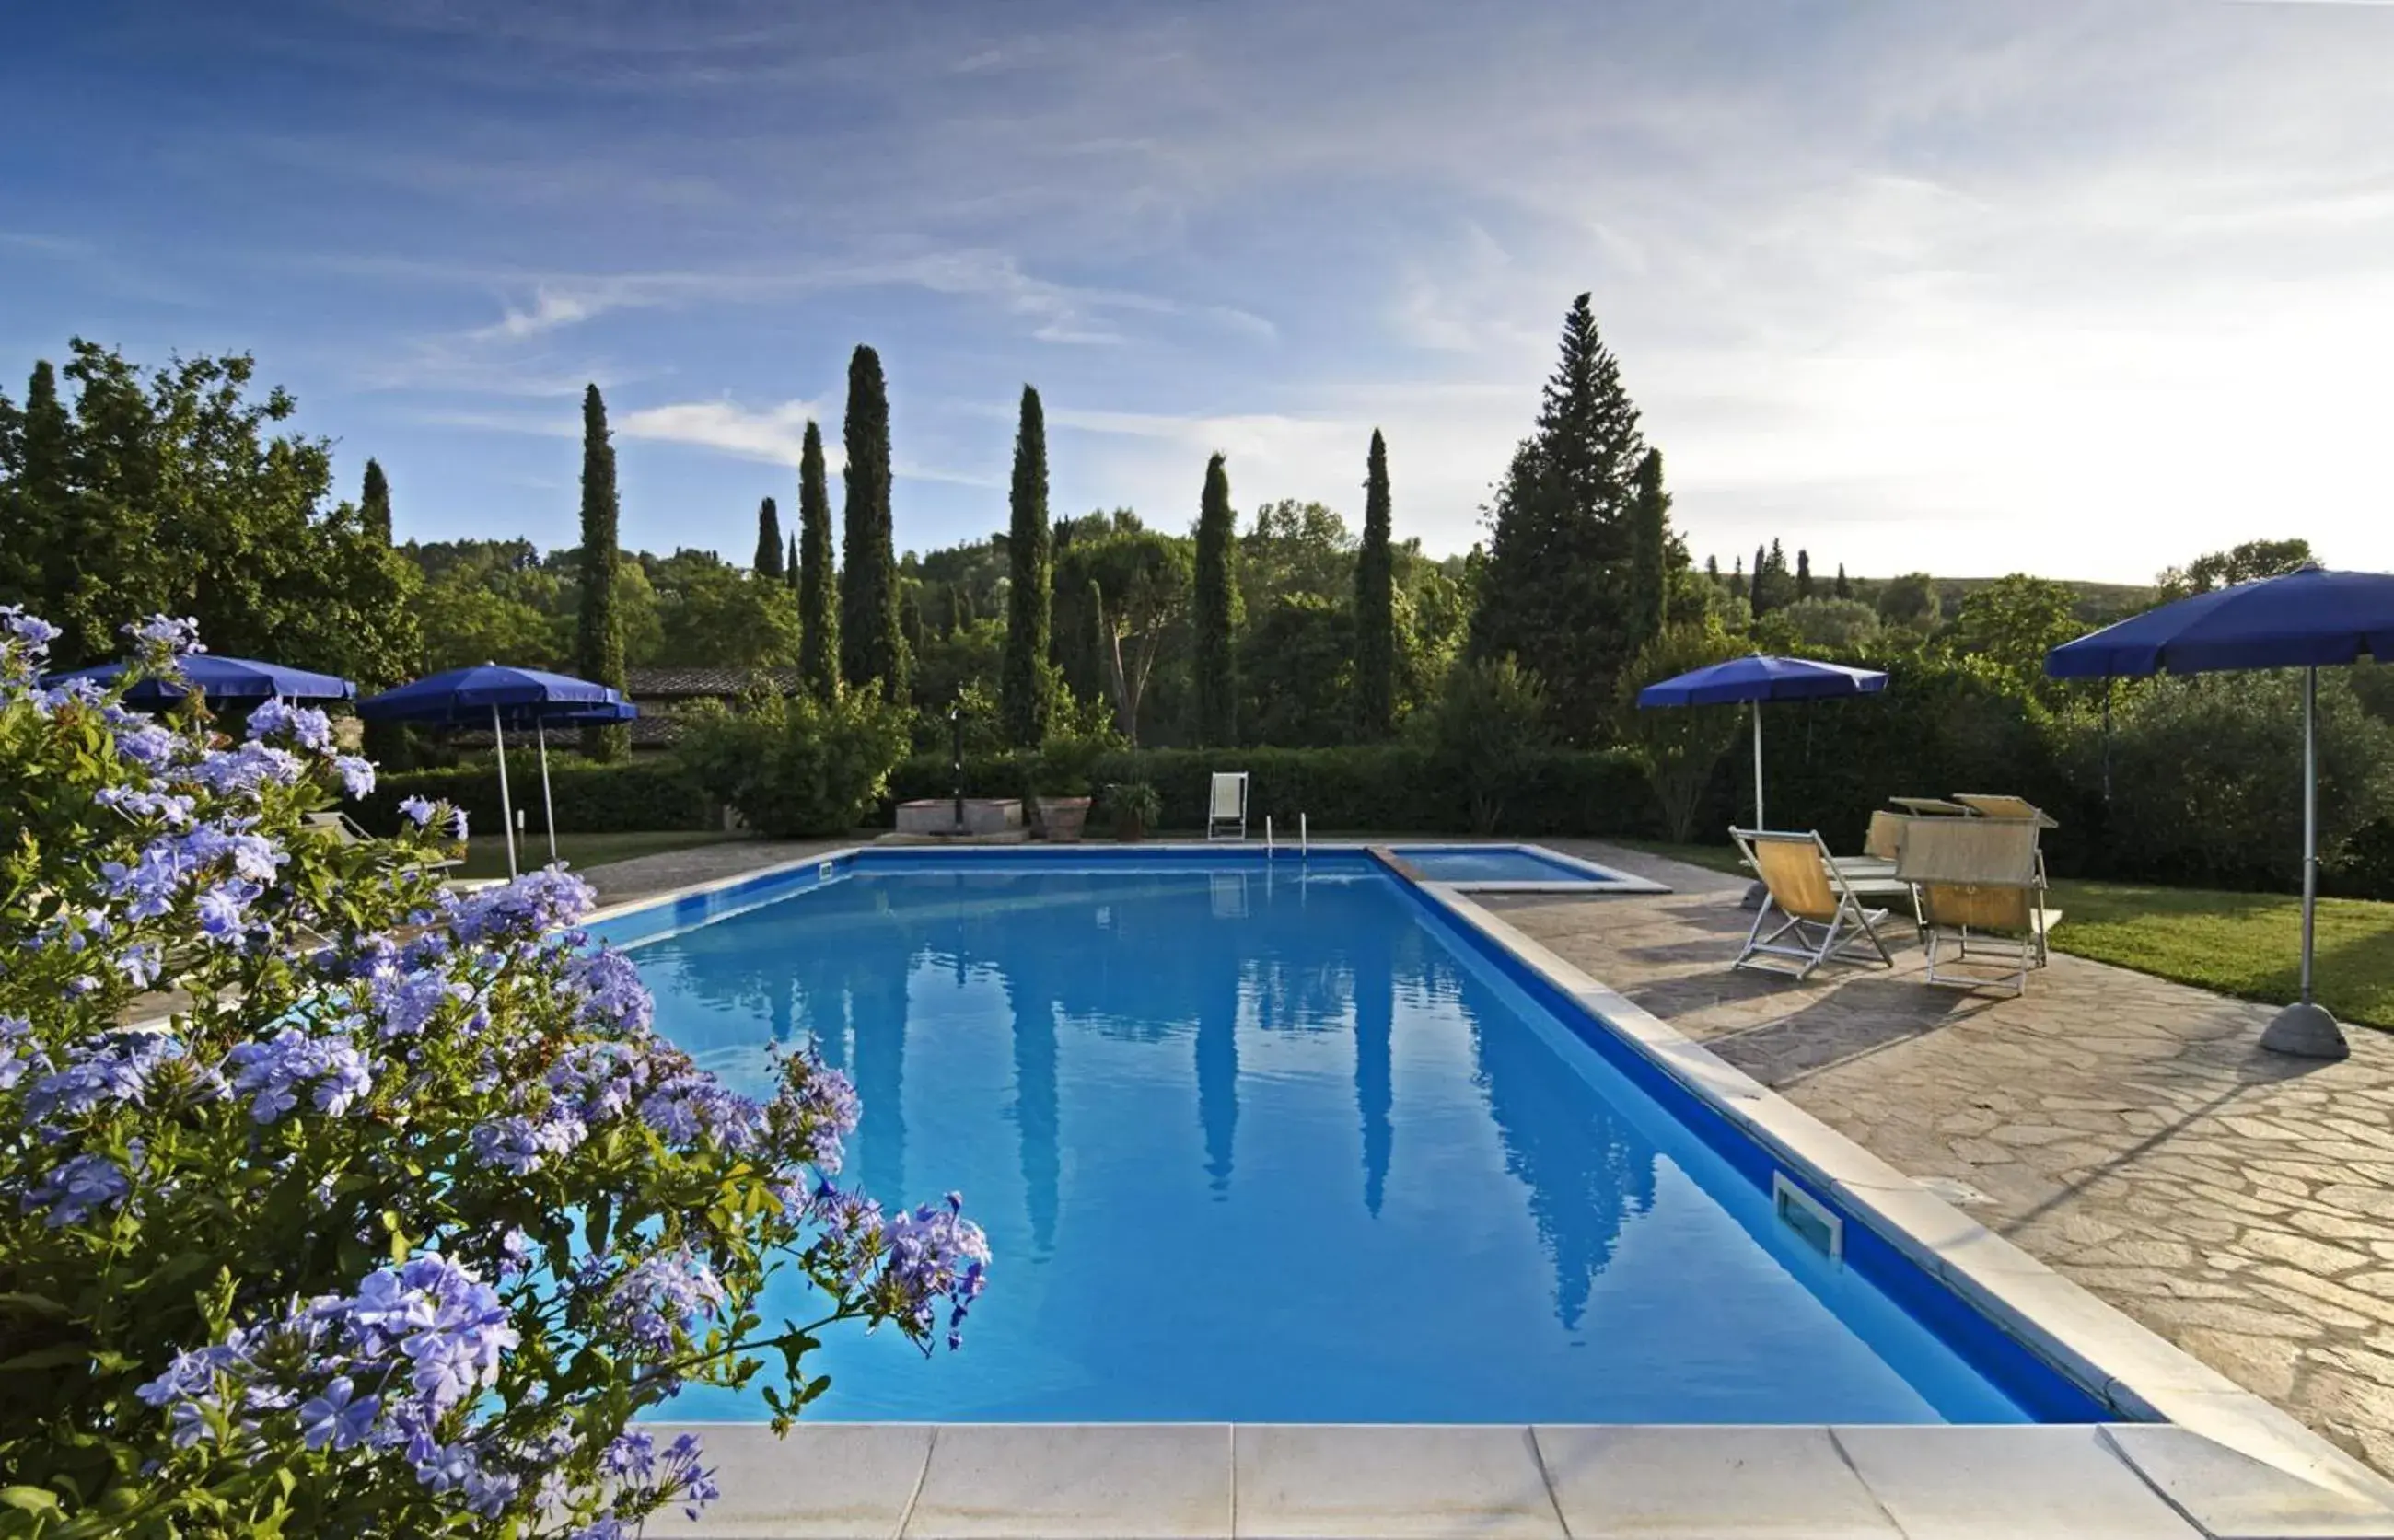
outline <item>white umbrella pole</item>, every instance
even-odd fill
[[[535,722],[536,737],[539,745],[539,760],[541,770],[545,809],[545,822],[552,866],[559,860],[554,822],[554,808],[547,761],[546,757],[545,724],[536,717]]]
[[[2313,965],[2317,878],[2317,776],[2316,719],[2317,669],[2307,668],[2305,684],[2304,790],[2304,855],[2299,1001],[2282,1010],[2260,1037],[2262,1048],[2295,1056],[2321,1059],[2343,1059],[2350,1049],[2333,1015],[2313,999]]]
[[[1752,705],[1755,795],[1755,828],[1766,830],[1769,827],[1764,813],[1762,727],[1760,711],[1761,701],[1757,698]]]
[[[2305,686],[2304,793],[2304,858],[2299,1002],[2307,1006],[2312,1003],[2317,858],[2317,807],[2316,717],[2317,667],[2307,668]]]
[[[505,757],[504,735],[499,710],[495,702],[493,707],[493,732],[497,753],[499,783],[508,871],[511,880],[519,875],[514,837],[513,817]]]

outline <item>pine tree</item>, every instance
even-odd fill
[[[754,569],[757,577],[778,579],[784,576],[783,542],[775,500],[769,496],[761,501],[758,512],[758,533]]]
[[[1834,597],[1840,599],[1848,599],[1852,597],[1851,588],[1845,568],[1841,562],[1838,567],[1833,588]]]
[[[1049,653],[1051,633],[1053,569],[1048,508],[1048,483],[1043,407],[1036,390],[1026,383],[1021,396],[1012,475],[1008,535],[1009,578],[1006,638],[1000,682],[1001,716],[1007,740],[1019,747],[1036,748],[1045,737],[1051,707]]]
[[[841,569],[839,586],[841,670],[851,685],[875,680],[885,699],[901,703],[906,698],[905,656],[891,512],[891,452],[886,381],[876,351],[860,344],[851,357],[844,428],[846,456]]]
[[[1233,636],[1236,589],[1231,559],[1236,538],[1224,455],[1217,451],[1209,459],[1195,534],[1193,592],[1195,637],[1191,665],[1195,696],[1195,737],[1198,747],[1226,747],[1235,744],[1237,685]]]
[[[584,455],[581,505],[581,586],[576,654],[577,670],[585,679],[622,689],[625,684],[624,638],[616,604],[616,585],[620,557],[619,508],[613,456],[603,400],[594,383],[586,387],[584,404]],[[620,724],[587,728],[584,737],[585,752],[601,761],[621,758],[628,751],[628,731]]]
[[[388,480],[377,461],[369,457],[364,467],[360,505],[361,524],[369,537],[388,547],[393,540],[393,525]]]
[[[1366,742],[1385,738],[1393,731],[1396,646],[1391,542],[1391,496],[1383,434],[1375,427],[1368,448],[1365,512],[1361,540],[1356,559],[1354,608],[1355,707],[1357,734]]]
[[[1730,592],[1735,597],[1750,599],[1750,589],[1745,576],[1743,557],[1735,559],[1731,576],[1729,582]]]
[[[1629,574],[1629,620],[1632,640],[1640,647],[1662,629],[1665,607],[1667,575],[1669,496],[1664,488],[1661,451],[1650,449],[1638,466],[1632,518],[1632,556]]]
[[[1798,603],[1813,596],[1813,580],[1808,550],[1798,549],[1795,580],[1795,594]]]
[[[1772,600],[1773,594],[1769,580],[1769,564],[1767,547],[1757,544],[1748,595],[1753,615],[1756,620],[1765,614]]]
[[[1708,581],[1717,582],[1720,576],[1718,571],[1717,555],[1708,555],[1705,559],[1705,573]]]
[[[1519,447],[1490,505],[1494,531],[1469,637],[1474,657],[1491,660],[1513,654],[1543,678],[1558,721],[1594,725],[1610,720],[1617,672],[1634,649],[1628,592],[1635,471],[1644,450],[1637,412],[1622,385],[1617,361],[1601,342],[1587,294],[1580,294],[1566,318],[1558,368],[1546,383],[1537,426]]]
[[[800,523],[796,564],[800,621],[800,673],[807,687],[817,698],[827,700],[835,695],[840,679],[841,652],[838,635],[838,595],[834,567],[833,529],[822,436],[818,424],[809,419],[804,432],[800,473]]]

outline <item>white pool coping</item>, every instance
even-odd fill
[[[1455,922],[1498,946],[1869,1229],[1950,1286],[1987,1320],[2115,1413],[2124,1424],[1888,1428],[1313,1426],[1246,1424],[805,1424],[781,1442],[760,1422],[704,1428],[726,1497],[698,1522],[652,1520],[659,1533],[731,1537],[823,1535],[978,1536],[1600,1534],[2175,1535],[2394,1538],[2394,1484],[2276,1407],[2144,1327],[1487,910],[1462,885],[1422,881],[1398,871]],[[862,854],[848,847],[610,907],[591,923]],[[1877,1519],[1838,1528],[1809,1504],[1850,1504],[1856,1481],[1876,1503]],[[1360,842],[1314,842],[1319,849],[1372,850]],[[956,846],[1015,857],[1026,848]]]

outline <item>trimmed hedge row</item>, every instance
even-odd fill
[[[1464,797],[1452,777],[1435,773],[1428,754],[1406,745],[1313,749],[1161,750],[1101,754],[1088,774],[1094,786],[1143,779],[1155,787],[1163,804],[1162,829],[1185,830],[1202,828],[1211,773],[1244,770],[1251,775],[1250,823],[1255,829],[1269,815],[1278,829],[1295,831],[1300,814],[1322,831],[1465,832],[1472,827]],[[1611,751],[1558,750],[1540,755],[1499,812],[1498,831],[1521,835],[1651,837],[1660,829],[1654,799],[1642,773],[1625,755]],[[967,757],[963,788],[968,796],[1030,797],[1035,789],[1062,783],[1037,753],[1018,752]],[[951,761],[944,755],[917,755],[902,763],[892,775],[888,802],[945,798],[955,784]]]
[[[717,826],[717,808],[672,759],[615,764],[599,764],[551,756],[549,773],[559,832],[592,833],[710,829]],[[350,806],[354,816],[373,833],[393,833],[399,822],[398,803],[412,795],[450,802],[465,809],[474,830],[495,830],[503,827],[495,762],[488,757],[449,768],[399,772],[382,777],[373,796]],[[526,828],[536,830],[542,827],[540,768],[536,756],[511,751],[507,761],[510,795],[518,811],[528,810]]]

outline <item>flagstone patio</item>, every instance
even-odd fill
[[[2351,1059],[2335,1064],[2284,1059],[2256,1046],[2271,1010],[2058,953],[2018,999],[1960,993],[1924,983],[1922,952],[1904,931],[1894,972],[1839,968],[1803,983],[1729,968],[1752,917],[1737,904],[1744,883],[1720,874],[1583,841],[1551,844],[1673,885],[1669,896],[1484,897],[1485,907],[1910,1175],[1933,1181],[1982,1223],[2383,1471],[2394,1472],[2394,1036],[2355,1028]]]

